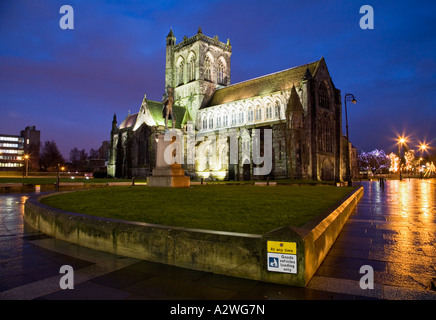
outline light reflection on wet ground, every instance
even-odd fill
[[[362,182],[365,192],[355,211],[349,218],[337,240],[316,275],[321,276],[359,280],[361,276],[355,269],[360,265],[368,265],[373,266],[375,273],[375,283],[385,286],[399,286],[413,289],[428,290],[432,279],[436,277],[436,179],[404,179],[403,181],[395,180],[386,180],[383,187],[378,181]]]
[[[143,261],[122,270],[124,274],[113,272],[78,285],[73,293],[79,298],[87,297],[102,299],[111,298],[124,299],[133,297],[147,299],[165,299],[181,292],[180,288],[196,286],[197,290],[190,290],[183,293],[180,298],[205,297],[205,293],[212,299],[350,299],[358,297],[370,297],[386,299],[436,299],[436,293],[429,291],[430,280],[436,276],[436,180],[406,180],[400,181],[386,181],[384,187],[377,182],[362,182],[365,192],[354,213],[350,216],[341,233],[307,288],[294,288],[173,268]],[[90,258],[71,254],[71,252],[81,253],[84,249],[45,236],[23,224],[24,203],[29,195],[0,195],[0,292],[20,286],[25,286],[59,274],[59,265],[70,264],[77,270],[91,268],[108,257],[101,257],[94,261],[99,254],[93,251]],[[376,289],[371,292],[360,289],[359,281],[362,276],[359,272],[362,265],[371,265],[375,272]],[[189,273],[189,281],[167,281],[168,276],[172,274]],[[64,291],[39,297],[45,299],[71,299]],[[114,285],[114,277],[120,283],[130,283],[121,289]],[[225,283],[225,290],[217,291],[216,282]],[[47,243],[57,250],[56,254]],[[165,289],[160,288],[166,283]]]
[[[3,236],[13,235],[19,233],[21,234],[23,231],[23,222],[24,208],[24,204],[28,197],[27,195],[22,195],[18,196],[14,194],[12,195],[2,195],[0,198],[0,206],[1,210],[0,221],[0,235]],[[19,216],[17,216],[17,208],[19,208]]]

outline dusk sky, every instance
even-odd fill
[[[318,60],[324,57],[335,85],[343,93],[353,93],[358,101],[355,105],[347,102],[350,139],[358,150],[370,151],[377,148],[390,152],[396,149],[394,137],[403,133],[409,137],[410,147],[416,149],[419,142],[426,141],[436,151],[436,1],[430,1],[335,0],[329,1],[222,0],[216,1],[144,1],[0,0],[0,133],[17,135],[27,126],[35,125],[41,132],[41,141],[54,140],[68,161],[70,149],[98,149],[104,140],[109,140],[113,113],[117,114],[119,124],[130,113],[138,112],[145,93],[148,99],[160,101],[164,92],[165,62],[165,39],[171,27],[179,44],[185,36],[196,35],[199,25],[205,35],[212,37],[217,35],[223,43],[229,38],[232,46],[231,69],[231,82],[235,83]],[[62,30],[59,25],[61,6],[67,4],[74,8],[74,30]],[[362,5],[371,5],[374,10],[374,29],[360,29],[359,22],[362,16],[359,10]]]

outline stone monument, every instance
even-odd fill
[[[164,103],[162,115],[165,119],[165,133],[160,133],[157,138],[156,165],[152,172],[152,176],[148,178],[148,186],[157,187],[190,187],[190,178],[185,175],[185,170],[181,167],[182,159],[182,146],[181,142],[182,136],[181,132],[176,130],[175,127],[176,120],[173,110],[173,89],[168,87],[168,96]],[[172,121],[172,130],[168,130],[168,122],[169,116]]]

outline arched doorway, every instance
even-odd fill
[[[320,177],[322,181],[333,181],[334,179],[334,170],[333,165],[330,159],[326,158],[325,158],[321,166],[321,177]]]

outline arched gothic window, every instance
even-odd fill
[[[220,114],[219,113],[216,119],[217,128],[220,128],[222,125],[222,119]]]
[[[207,129],[207,119],[205,115],[203,115],[202,122],[202,129],[205,130]]]
[[[265,115],[266,119],[271,119],[272,117],[272,108],[270,103],[268,103],[266,107],[266,113]]]
[[[319,105],[320,107],[328,109],[330,107],[329,102],[329,96],[327,88],[324,83],[325,82],[321,82],[318,93],[319,95]]]
[[[244,117],[245,119],[244,115],[244,111],[242,109],[240,110],[239,111],[239,117],[238,119],[240,124],[243,124],[244,122]]]
[[[224,85],[225,83],[225,68],[224,63],[220,60],[218,64],[218,84],[220,84]]]
[[[255,119],[256,121],[260,121],[262,118],[262,111],[260,106],[257,106],[255,114]]]
[[[280,102],[278,101],[276,101],[275,108],[275,116],[276,118],[280,118]]]
[[[184,62],[182,59],[179,63],[178,70],[178,85],[182,85],[184,82]]]
[[[207,55],[204,62],[204,76],[205,80],[211,81],[212,80],[211,63],[210,59]]]
[[[196,56],[192,55],[188,63],[188,75],[189,81],[194,81],[196,77],[195,76],[195,57]]]
[[[254,120],[254,113],[253,109],[249,109],[247,113],[247,121],[249,122],[253,122]]]
[[[332,124],[332,121],[330,117],[329,118],[325,112],[320,118],[318,123],[319,129],[319,150],[325,152],[329,152],[329,153],[333,152],[334,134],[334,128]]]

